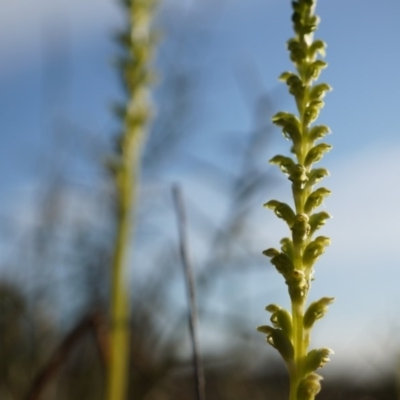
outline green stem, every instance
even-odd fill
[[[131,0],[123,2],[127,8],[126,12],[129,19],[128,29],[121,37],[120,41],[126,51],[121,63],[121,73],[124,80],[128,95],[124,118],[124,128],[118,142],[120,146],[117,163],[113,168],[117,192],[117,216],[116,239],[112,266],[111,323],[110,361],[107,386],[107,400],[125,400],[127,396],[129,357],[129,292],[126,283],[126,268],[131,234],[134,230],[134,213],[136,206],[136,194],[138,183],[141,150],[151,112],[151,107],[149,103],[150,64],[153,47],[151,36],[151,24],[153,13],[154,3],[149,0]]]
[[[305,345],[304,336],[303,318],[304,316],[304,303],[303,301],[299,303],[292,302],[293,333],[294,359],[294,374],[290,378],[290,400],[297,400],[297,388],[299,381],[303,378],[304,361],[307,354],[307,346]]]
[[[117,228],[115,247],[113,258],[112,275],[111,316],[111,326],[110,361],[107,392],[107,399],[112,400],[121,400],[126,398],[129,355],[129,293],[126,284],[126,263],[127,265],[129,242],[133,228],[132,215],[135,208],[133,203],[136,186],[136,182],[133,171],[138,169],[138,160],[131,159],[125,161],[125,165],[119,172],[117,176],[118,201]],[[125,157],[129,157],[129,152],[126,152]]]

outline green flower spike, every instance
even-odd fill
[[[292,19],[295,36],[287,42],[287,47],[296,72],[285,72],[278,78],[287,85],[289,92],[294,98],[298,113],[280,111],[272,117],[273,123],[281,128],[284,138],[292,142],[291,150],[292,156],[277,155],[269,161],[278,166],[291,182],[294,206],[277,200],[268,201],[264,206],[270,209],[288,225],[292,236],[281,239],[281,250],[270,248],[263,252],[282,276],[287,286],[291,301],[291,312],[275,304],[267,305],[266,310],[271,313],[271,326],[267,325],[262,326],[257,329],[266,335],[267,342],[279,351],[287,366],[290,377],[290,400],[313,400],[321,389],[320,380],[323,378],[314,372],[329,361],[329,355],[334,353],[330,348],[322,348],[309,351],[310,335],[315,322],[324,316],[330,304],[335,300],[331,297],[324,297],[306,306],[314,270],[314,265],[330,243],[330,238],[323,236],[313,237],[315,232],[322,227],[330,216],[326,211],[314,212],[331,193],[326,187],[314,188],[314,185],[330,174],[325,168],[313,168],[333,146],[326,143],[316,143],[330,133],[330,129],[326,125],[314,124],[324,104],[323,98],[332,88],[326,83],[314,83],[328,64],[318,57],[324,57],[326,45],[322,40],[314,40],[313,35],[319,25],[319,18],[314,12],[317,0],[300,0],[292,2],[293,12]]]
[[[140,176],[140,163],[143,145],[152,113],[152,107],[150,99],[150,85],[154,80],[152,60],[155,47],[156,37],[152,23],[155,17],[155,10],[156,2],[152,0],[120,0],[126,9],[124,14],[127,16],[126,27],[116,38],[118,43],[121,47],[121,55],[118,59],[117,63],[125,92],[125,103],[114,106],[115,112],[121,121],[121,129],[116,138],[116,150],[108,163],[108,168],[112,174],[116,189],[115,204],[116,219],[114,252],[112,259],[111,280],[109,364],[107,369],[106,400],[123,400],[127,398],[127,394],[129,379],[129,356],[130,352],[129,321],[130,316],[129,303],[130,294],[126,279],[126,269],[129,263],[129,250],[135,222],[134,214],[137,196],[138,181]]]

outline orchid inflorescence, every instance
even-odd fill
[[[156,0],[120,0],[126,8],[127,22],[126,29],[117,35],[117,41],[122,48],[121,55],[118,59],[118,67],[126,94],[124,103],[115,106],[115,110],[121,121],[122,128],[116,139],[116,151],[108,160],[107,165],[113,177],[116,190],[115,206],[116,212],[116,234],[112,264],[111,285],[110,327],[110,360],[108,369],[107,400],[121,400],[126,398],[129,374],[129,292],[126,280],[126,268],[128,264],[128,252],[134,228],[135,218],[135,210],[140,174],[140,165],[143,146],[152,114],[152,105],[150,99],[151,85],[155,79],[152,65],[157,36],[154,31],[153,24]]]
[[[314,83],[328,64],[319,57],[324,57],[326,45],[322,40],[314,40],[313,35],[319,23],[319,17],[314,13],[316,0],[301,0],[292,2],[293,13],[292,19],[295,36],[287,42],[290,57],[296,68],[296,72],[284,72],[279,79],[286,83],[295,100],[298,115],[287,112],[278,112],[272,119],[273,123],[281,128],[285,138],[292,142],[292,157],[277,155],[269,161],[278,166],[291,182],[294,202],[294,209],[288,204],[275,200],[268,201],[264,206],[274,211],[277,216],[285,221],[291,231],[291,236],[281,239],[281,249],[270,248],[263,252],[283,277],[288,288],[292,306],[291,312],[275,304],[268,305],[266,309],[271,315],[271,325],[260,326],[258,330],[266,335],[267,342],[277,349],[286,363],[290,378],[290,400],[313,400],[321,388],[320,381],[322,377],[314,372],[329,361],[329,355],[334,352],[328,348],[322,348],[309,351],[310,333],[315,322],[323,317],[334,298],[324,297],[312,303],[306,308],[306,303],[314,273],[314,264],[330,243],[330,238],[323,236],[314,237],[315,232],[331,217],[326,211],[314,212],[332,192],[322,187],[314,189],[314,185],[329,174],[326,168],[314,168],[314,164],[321,160],[332,147],[327,143],[315,143],[331,132],[327,126],[314,124],[324,103],[323,98],[331,88],[327,83]]]

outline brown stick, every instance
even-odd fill
[[[105,369],[107,368],[109,357],[108,332],[107,331],[104,319],[101,314],[96,312],[85,316],[64,339],[56,349],[50,358],[47,363],[35,378],[27,395],[25,400],[39,400],[44,389],[50,381],[54,378],[74,347],[87,332],[93,332],[95,342],[99,353],[99,357]]]
[[[174,185],[172,189],[173,193],[173,198],[176,211],[180,244],[180,251],[185,278],[185,282],[187,291],[189,308],[188,313],[190,333],[192,344],[194,371],[196,386],[196,396],[197,400],[205,400],[205,381],[202,363],[200,355],[198,339],[197,335],[198,327],[197,309],[196,304],[195,286],[192,266],[190,260],[189,255],[187,235],[187,224],[185,211],[182,193],[178,185]]]

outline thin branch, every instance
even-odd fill
[[[96,343],[100,359],[105,370],[109,362],[109,343],[108,334],[103,317],[98,313],[93,313],[84,317],[64,339],[56,349],[40,373],[36,376],[26,397],[26,400],[39,400],[45,388],[48,384],[56,375],[65,362],[72,350],[84,335],[88,332],[92,332]]]
[[[189,308],[188,312],[189,321],[189,325],[192,344],[194,370],[196,385],[196,396],[197,400],[205,400],[205,381],[203,368],[200,354],[198,336],[198,322],[196,301],[194,277],[192,265],[190,261],[187,234],[187,222],[182,193],[181,189],[178,185],[174,185],[172,189],[174,204],[176,211],[180,245],[180,251],[185,278],[185,282],[187,291]]]

